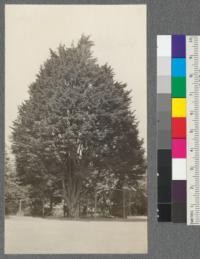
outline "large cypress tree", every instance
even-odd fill
[[[55,190],[61,194],[66,204],[69,215],[73,217],[77,216],[81,197],[88,194],[92,196],[94,192],[102,188],[121,188],[125,185],[132,186],[137,186],[139,181],[143,176],[145,172],[144,152],[142,144],[138,137],[138,126],[134,114],[130,109],[131,98],[130,92],[126,90],[126,84],[115,81],[113,70],[107,64],[100,66],[92,55],[91,48],[94,44],[87,36],[82,36],[76,46],[66,47],[61,44],[56,52],[50,50],[50,57],[40,69],[36,79],[29,88],[29,99],[20,106],[18,117],[13,125],[13,151],[16,157],[17,171],[21,181],[32,186],[41,197],[51,196]]]

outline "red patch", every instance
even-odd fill
[[[172,118],[172,138],[186,138],[186,118]]]

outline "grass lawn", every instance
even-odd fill
[[[87,253],[91,254],[100,253],[118,253],[122,254],[129,253],[147,253],[147,222],[145,218],[138,217],[130,221],[117,221],[105,220],[107,221],[99,220],[95,221],[87,220],[69,220],[47,219],[28,217],[10,217],[5,219],[5,254],[12,254],[69,254]]]

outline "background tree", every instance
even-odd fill
[[[5,178],[4,176],[5,183],[5,214],[16,214],[19,210],[19,206],[20,200],[24,200],[27,198],[26,196],[28,192],[27,188],[20,187],[20,183],[17,177],[16,171],[15,168],[15,164],[11,155],[6,146],[5,153]]]
[[[76,47],[72,44],[70,48],[60,45],[57,52],[50,50],[50,57],[41,68],[36,80],[29,88],[29,99],[20,106],[17,120],[13,123],[13,151],[16,157],[16,166],[18,175],[24,185],[30,184],[40,200],[51,199],[55,192],[60,193],[65,202],[69,216],[78,217],[82,197],[94,197],[94,193],[105,187],[122,189],[126,186],[138,186],[138,182],[142,179],[145,173],[144,150],[138,136],[138,124],[133,113],[130,108],[131,99],[130,92],[126,90],[126,84],[115,81],[113,70],[107,64],[100,66],[93,57],[91,50],[93,43],[88,37],[82,35]],[[111,183],[114,178],[114,187]]]

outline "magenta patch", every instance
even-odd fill
[[[172,157],[175,158],[186,158],[186,139],[172,139]]]

